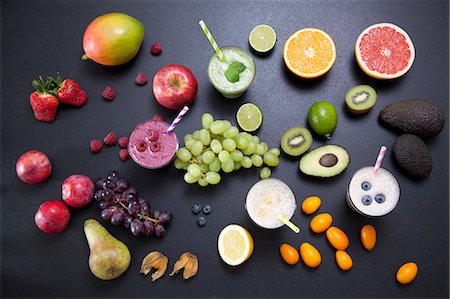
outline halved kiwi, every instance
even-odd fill
[[[309,149],[311,145],[313,140],[312,136],[310,132],[307,128],[301,127],[292,127],[283,133],[281,140],[281,147],[283,151],[287,154],[291,156],[299,156],[305,152]]]
[[[352,113],[356,114],[360,114],[368,112],[376,103],[377,95],[376,91],[372,87],[368,85],[359,85],[350,88],[345,95],[345,99],[347,107]]]

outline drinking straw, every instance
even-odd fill
[[[200,25],[202,29],[209,41],[212,46],[219,57],[219,59],[223,62],[225,61],[225,57],[221,51],[215,40],[211,34],[209,30],[203,20],[202,20],[200,21],[199,22],[199,26]]]
[[[377,174],[378,170],[380,167],[383,159],[385,155],[386,149],[387,149],[385,145],[381,146],[376,162],[373,169],[373,174]]]
[[[300,232],[300,228],[298,227],[293,223],[287,219],[284,215],[280,215],[279,217],[280,221],[281,221],[293,231],[296,233],[298,233]]]
[[[188,106],[184,106],[183,108],[178,114],[171,124],[167,129],[165,132],[165,134],[167,134],[174,130],[176,126],[181,120],[185,114],[186,114],[189,109],[189,107]]]

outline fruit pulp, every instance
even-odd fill
[[[330,70],[334,63],[336,58],[336,48],[333,39],[327,33],[320,29],[314,28],[305,28],[296,32],[289,37],[284,46],[283,57],[286,65],[291,72],[303,78],[314,78],[322,76]]]
[[[208,75],[211,83],[224,97],[231,98],[235,98],[241,96],[248,88],[254,79],[255,73],[255,66],[252,58],[244,50],[237,47],[225,47],[220,49],[225,57],[225,62],[221,61],[216,53],[210,59],[208,67]],[[236,62],[236,61],[241,63],[245,66],[245,70],[239,74],[239,81],[233,83],[227,80],[225,73],[231,63]]]
[[[223,228],[218,237],[218,241],[217,245],[219,254],[223,261],[227,264],[231,266],[236,266],[241,264],[250,258],[253,252],[254,246],[254,242],[252,237],[250,233],[243,227],[239,225],[235,224],[231,224]]]
[[[393,24],[387,23],[381,23],[370,26],[363,31],[358,38],[355,47],[356,60],[363,71],[370,76],[379,79],[392,79],[397,78],[405,74],[411,67],[414,61],[415,55],[415,48],[408,34],[401,28]]]
[[[280,219],[280,215],[284,215],[288,220],[291,219],[296,209],[296,202],[294,194],[288,185],[277,179],[272,178],[268,179],[262,180],[252,186],[247,195],[245,206],[249,216],[254,223],[261,227],[268,229],[274,229],[283,226],[284,224]]]
[[[396,206],[399,200],[400,194],[400,189],[397,179],[387,170],[380,167],[375,175],[373,172],[373,166],[368,166],[362,168],[355,172],[348,185],[346,200],[351,209],[365,216],[372,217],[384,216],[391,212]],[[378,196],[383,195],[384,197],[383,202],[378,202],[374,199]],[[369,198],[364,196],[370,196],[370,201],[363,203],[363,197],[367,199]]]
[[[138,125],[132,132],[129,138],[128,150],[132,159],[141,166],[148,169],[156,169],[161,168],[167,165],[172,161],[179,146],[176,135],[173,131],[166,134],[165,132],[169,126],[166,122],[153,120]]]

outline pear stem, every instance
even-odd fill
[[[86,54],[85,54],[81,56],[81,59],[84,60],[88,60],[91,58]]]

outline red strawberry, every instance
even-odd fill
[[[77,106],[81,106],[85,104],[88,99],[88,95],[80,86],[75,80],[69,79],[62,80],[59,74],[56,79],[49,77],[52,81],[55,87],[55,91],[54,92],[59,101],[66,104]]]
[[[51,94],[49,90],[51,86],[50,80],[44,81],[40,75],[39,80],[33,80],[32,83],[33,87],[37,90],[30,95],[30,104],[34,113],[35,118],[40,121],[51,122],[55,119],[56,115],[57,108],[59,103],[56,97]]]

